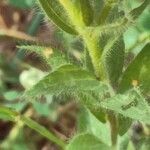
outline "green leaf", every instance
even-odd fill
[[[8,91],[4,93],[4,98],[7,100],[11,101],[17,99],[20,95],[21,94],[17,91],[11,90],[13,91]]]
[[[105,84],[101,82],[100,81],[99,86],[95,87],[95,89],[89,90],[81,90],[77,91],[76,96],[75,94],[75,99],[79,101],[82,104],[87,107],[96,118],[101,122],[105,123],[106,121],[105,110],[102,109],[99,105],[101,101],[105,99],[109,96],[109,92],[108,85]],[[84,115],[84,110],[83,113]]]
[[[120,114],[121,114],[126,117],[128,117],[134,120],[144,121],[142,122],[149,124],[150,124],[150,107],[146,101],[143,97],[138,89],[134,89],[134,90],[129,91],[123,95],[119,94],[113,97],[108,99],[103,102],[101,102],[101,106],[106,109],[108,109]]]
[[[119,92],[123,92],[126,91],[134,86],[140,86],[144,93],[148,94],[149,96],[150,92],[149,93],[150,89],[150,71],[150,44],[148,43],[140,52],[135,58],[125,71],[122,78],[121,82],[119,86]],[[133,85],[136,84],[138,85]]]
[[[76,93],[76,91],[81,91],[94,90],[99,87],[100,83],[100,82],[95,79],[95,77],[86,71],[76,66],[70,65],[63,65],[56,70],[52,72],[46,76],[34,86],[29,90],[26,92],[24,96],[34,97],[40,97],[41,95],[52,94],[59,94],[63,92],[67,93],[71,93],[72,92]]]
[[[113,40],[108,42],[109,43],[105,46],[102,56],[102,63],[105,74],[107,76],[107,80],[108,78],[111,84],[112,83],[114,85],[116,84],[122,72],[124,62],[124,58],[125,48],[124,42],[122,37],[118,37]]]
[[[26,53],[30,53],[28,54],[33,53],[34,53],[41,57],[44,61],[48,63],[48,59],[53,53],[53,49],[49,47],[42,46],[36,45],[19,45],[16,47],[20,50],[25,52]]]
[[[83,134],[81,134],[77,136],[74,138],[73,139],[66,148],[66,150],[110,150],[110,147],[104,144],[97,138],[94,135],[87,133]]]
[[[94,0],[90,1],[92,8],[93,6],[94,14],[94,20],[93,21],[94,25],[98,25],[100,17],[101,12],[103,7],[104,7],[104,0]]]
[[[85,25],[89,26],[93,21],[93,11],[92,7],[90,3],[90,0],[80,0],[82,14],[83,20],[85,24]]]
[[[144,0],[144,2],[138,7],[134,9],[130,12],[131,18],[132,16],[134,20],[138,18],[142,13],[145,9],[145,8],[149,6],[150,2],[149,0]]]
[[[78,132],[81,133],[87,132],[92,134],[99,139],[104,143],[110,145],[111,145],[111,139],[109,127],[107,123],[101,123],[88,109],[84,108],[83,107],[80,111],[80,113],[78,119]],[[101,115],[100,113],[99,115]]]
[[[119,123],[118,131],[120,136],[121,134],[121,136],[125,134],[129,129],[132,123],[132,119],[124,117],[125,116],[119,115],[118,118],[118,125]]]
[[[63,30],[71,34],[77,34],[77,32],[75,31],[75,29],[73,28],[72,25],[70,25],[70,23],[67,20],[68,17],[67,18],[65,14],[67,13],[64,10],[62,10],[62,8],[59,7],[58,6],[60,6],[60,5],[57,0],[38,0],[39,1],[40,7],[43,9],[44,12],[46,13],[46,15],[48,16],[48,18],[50,18],[57,26]],[[64,17],[62,17],[62,14],[64,15]],[[63,18],[66,17],[65,19]],[[57,6],[57,7],[56,6]],[[60,13],[61,12],[61,13]],[[60,14],[61,14],[61,15]],[[64,21],[65,20],[65,21]]]

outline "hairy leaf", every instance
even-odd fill
[[[103,7],[104,7],[104,0],[94,0],[90,1],[92,8],[93,6],[94,13],[94,17],[93,21],[94,25],[98,25],[100,17],[101,12]]]
[[[150,1],[148,0],[144,0],[144,2],[138,7],[134,9],[130,12],[131,18],[132,16],[134,20],[138,18],[142,13],[146,7],[150,6],[149,3],[150,5]]]
[[[125,47],[124,42],[122,37],[118,38],[118,37],[111,41],[108,41],[108,43],[105,47],[102,55],[102,63],[101,61],[104,70],[105,72],[105,74],[109,80],[113,85],[117,85],[116,84],[122,72],[124,61],[124,55],[125,51],[124,53]]]
[[[38,55],[36,56],[39,56],[45,61],[46,65],[51,66],[51,67],[53,70],[59,67],[64,64],[67,64],[68,62],[67,58],[61,51],[55,50],[54,50],[50,47],[43,46],[33,45],[20,45],[22,46],[18,46],[16,47],[22,50],[26,52],[24,53],[34,53]]]
[[[77,90],[82,91],[92,90],[96,89],[99,85],[100,84],[99,81],[96,80],[95,77],[86,71],[81,69],[78,67],[71,65],[65,65],[60,67],[56,70],[49,74],[40,81],[30,90],[25,93],[25,96],[36,97],[47,94],[59,94],[63,92],[67,93],[76,92]]]
[[[48,63],[48,58],[51,57],[49,56],[53,54],[53,52],[52,48],[43,46],[33,45],[21,45],[16,47],[19,48],[20,50],[24,50],[26,53],[34,53],[41,57]]]
[[[112,110],[117,113],[121,114],[126,117],[133,118],[131,119],[142,121],[146,123],[150,124],[150,117],[149,119],[150,113],[150,107],[146,101],[140,93],[139,90],[135,89],[137,90],[132,90],[123,95],[117,95],[109,99],[108,99],[101,103],[102,107],[106,108],[107,109]]]
[[[75,26],[78,31],[83,27],[88,26],[92,23],[93,19],[93,10],[90,4],[89,0],[75,0],[71,1],[65,0],[59,0],[60,2],[66,10],[70,18],[70,19]]]
[[[141,88],[144,92],[145,93],[149,95],[150,93],[150,76],[149,77],[150,71],[150,44],[148,43],[140,52],[135,58],[125,71],[122,78],[120,85],[120,92],[123,92],[133,87],[134,86],[140,86]]]
[[[59,27],[63,30],[71,34],[77,34],[77,33],[72,26],[72,25],[69,24],[67,20],[67,16],[65,19],[65,20],[64,22],[64,17],[62,17],[62,13],[63,15],[67,13],[61,9],[60,8],[59,6],[57,9],[56,5],[57,7],[58,5],[59,4],[57,0],[38,0],[41,7],[48,17]],[[61,16],[60,14],[61,11]]]
[[[74,138],[73,139],[66,148],[66,150],[110,150],[111,148],[103,143],[97,138],[93,135],[88,133],[83,134],[79,135]]]

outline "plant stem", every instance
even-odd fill
[[[29,127],[37,132],[51,141],[55,143],[59,146],[60,146],[61,149],[65,150],[65,148],[66,144],[60,139],[57,137],[52,133],[47,130],[47,129],[36,122],[29,118],[24,116],[21,116],[20,119],[25,124]]]
[[[114,114],[110,114],[109,112],[108,116],[107,114],[108,120],[110,124],[111,134],[112,148],[115,149],[116,149],[117,142],[118,130],[118,125],[116,116]]]
[[[20,122],[19,125],[19,127],[23,127],[21,126],[26,125],[40,134],[56,144],[62,149],[64,150],[66,145],[65,142],[60,139],[51,132],[41,125],[28,117],[29,116],[21,115],[18,113],[6,107],[0,106],[0,113],[2,116],[6,116],[4,117],[8,119],[6,120],[12,121],[18,123],[16,122]],[[12,139],[12,138],[13,137],[9,138]]]

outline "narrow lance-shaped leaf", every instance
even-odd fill
[[[134,9],[129,13],[131,16],[131,18],[132,16],[134,20],[138,18],[142,13],[147,6],[148,8],[148,6],[150,3],[150,1],[148,0],[144,0],[144,2],[138,7]]]
[[[133,25],[133,21],[134,23],[146,8],[147,7],[149,6],[150,1],[148,0],[144,0],[144,2],[138,7],[134,9],[128,14],[124,16],[124,12],[119,10],[118,7],[119,4],[118,4],[112,9],[111,10],[107,16],[106,21],[107,23],[108,21],[108,24],[103,26],[97,27],[99,28],[99,32],[97,29],[97,32],[104,33],[118,34],[123,35],[123,34],[129,27]]]
[[[118,37],[111,41],[108,41],[108,44],[106,45],[102,54],[102,63],[101,61],[103,69],[105,73],[105,74],[112,85],[116,85],[117,82],[122,72],[124,61],[124,55],[125,51],[124,53],[125,47],[124,42],[122,37]]]
[[[98,25],[99,19],[100,14],[101,14],[102,9],[104,5],[104,0],[92,0],[91,2],[90,0],[91,7],[92,5],[93,13],[93,23],[94,25]]]
[[[34,53],[43,58],[47,63],[48,65],[48,58],[51,57],[49,56],[53,54],[53,52],[52,48],[43,46],[33,45],[21,45],[16,47],[18,48],[22,51],[25,51],[25,53]]]
[[[89,0],[76,0],[72,1],[64,0],[59,0],[62,5],[66,10],[70,19],[75,26],[78,31],[80,32],[80,29],[86,26],[89,26],[93,21],[93,10],[91,4]]]
[[[92,7],[90,3],[90,0],[80,0],[81,9],[82,13],[83,20],[85,24],[85,25],[89,26],[93,21],[93,11]]]
[[[34,45],[21,45],[16,47],[18,48],[22,51],[24,52],[25,50],[25,53],[34,53],[38,55],[36,56],[39,56],[45,61],[43,62],[47,64],[45,65],[51,66],[52,69],[56,69],[57,68],[63,64],[67,64],[68,62],[67,56],[63,53],[62,52],[55,49],[55,50],[50,47]]]
[[[64,22],[64,18],[61,18],[59,13],[57,12],[60,11],[59,8],[57,10],[53,9],[57,7],[53,7],[57,5],[51,5],[54,4],[54,1],[57,1],[55,0],[53,0],[53,2],[52,1],[48,0],[38,0],[39,3],[41,7],[49,18],[59,27],[63,30],[71,34],[77,34],[77,33],[73,27],[74,26],[68,25],[70,23],[66,23],[66,19]],[[65,14],[65,12],[62,13]]]

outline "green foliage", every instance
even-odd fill
[[[102,61],[103,68],[105,68],[106,72],[105,74],[109,80],[112,85],[115,85],[117,82],[122,72],[124,61],[125,47],[124,42],[122,37],[117,38],[113,39],[111,39],[110,43],[108,40],[108,44],[105,47],[103,51],[102,58],[101,57]]]
[[[4,93],[4,97],[5,99],[10,101],[15,99],[19,97],[20,95],[20,93],[16,91],[9,91]]]
[[[132,123],[132,119],[131,118],[127,118],[124,116],[119,114],[118,117],[118,121],[119,125],[118,130],[120,136],[121,134],[121,136],[125,134],[129,129]]]
[[[32,7],[35,2],[35,0],[9,0],[9,3],[15,6],[16,7],[23,8],[24,9]]]
[[[101,123],[88,109],[84,108],[82,108],[79,115],[78,122],[78,131],[79,133],[83,133],[87,132],[90,133],[99,139],[104,143],[108,145],[111,145],[111,141],[109,128],[107,123]]]
[[[90,0],[80,0],[80,3],[81,7],[80,5],[82,12],[83,20],[86,25],[88,26],[92,23],[93,19],[93,10],[90,3]]]
[[[58,69],[52,72],[46,76],[29,90],[26,92],[24,96],[27,97],[40,97],[41,95],[52,94],[61,94],[62,92],[69,93],[78,91],[82,91],[93,90],[99,87],[100,83],[100,82],[95,79],[95,77],[86,71],[79,68],[79,67],[72,65],[65,65],[58,68]]]
[[[150,124],[150,120],[149,118],[150,112],[150,108],[148,104],[141,94],[140,93],[138,89],[134,89],[136,90],[132,90],[123,95],[117,95],[101,103],[102,107],[106,108],[107,109],[112,110],[117,113],[122,114],[123,116],[131,118],[135,120],[139,120],[144,122],[148,124]]]
[[[60,147],[64,149],[65,145],[65,143],[57,138],[54,134],[50,132],[44,127],[39,124],[31,119],[25,116],[21,115],[18,115],[20,114],[16,112],[11,110],[11,109],[4,107],[0,107],[0,114],[1,114],[0,118],[4,119],[4,118],[11,121],[16,122],[20,121],[22,122],[29,127],[39,133],[43,136],[52,141],[55,143],[57,143]]]
[[[91,134],[87,133],[83,134],[81,134],[80,136],[80,134],[75,137],[72,140],[67,147],[66,150],[75,150],[79,149],[86,150],[100,150],[98,149],[105,150],[110,150],[110,147],[104,144],[97,138]]]
[[[149,76],[150,66],[150,59],[149,61],[150,53],[150,45],[148,42],[148,44],[144,46],[144,47],[139,54],[138,54],[125,71],[122,78],[120,85],[120,92],[123,92],[133,87],[134,81],[138,83],[137,84],[136,86],[140,86],[144,93],[147,93],[149,96],[149,90],[150,90],[149,86],[150,80]]]
[[[60,13],[59,6],[56,11],[55,4],[58,2],[55,2],[55,3],[48,0],[39,0],[40,5],[46,14],[50,19],[52,19],[53,22],[59,27],[65,31],[72,34],[76,34],[76,32],[71,26],[67,26],[69,25],[65,22],[63,20],[59,14],[60,14]],[[58,9],[59,11],[57,11]]]
[[[149,0],[144,0],[144,2],[138,7],[134,9],[130,12],[130,15],[134,18],[132,19],[137,19],[142,13],[146,7],[150,4]]]
[[[45,128],[36,122],[29,118],[23,116],[21,117],[21,121],[22,121],[29,127],[39,133],[43,136],[52,141],[55,143],[57,143],[61,148],[65,148],[65,143],[57,138],[54,134],[50,132]]]
[[[47,73],[43,74],[39,71],[35,70],[31,73],[33,69],[26,72],[22,72],[20,76],[20,82],[26,90],[20,98],[25,100],[25,106],[29,102],[33,102],[33,107],[40,115],[47,116],[49,112],[49,106],[47,103],[40,106],[40,103],[36,102],[43,98],[48,99],[48,97],[58,96],[67,98],[67,95],[81,103],[80,112],[78,118],[77,136],[73,137],[67,146],[62,140],[58,139],[55,135],[39,124],[26,116],[4,107],[0,107],[0,118],[15,122],[20,121],[29,127],[58,145],[63,149],[72,150],[116,150],[118,146],[118,137],[122,140],[121,143],[120,150],[134,149],[133,143],[129,141],[129,138],[126,139],[127,132],[131,124],[135,119],[146,124],[150,124],[150,107],[147,101],[150,95],[150,79],[149,75],[150,71],[150,54],[149,33],[146,33],[146,35],[140,46],[146,44],[141,50],[138,49],[138,53],[127,67],[125,68],[124,63],[130,51],[133,55],[133,51],[127,50],[126,37],[124,39],[124,34],[127,29],[138,21],[139,16],[148,8],[149,0],[145,0],[132,8],[126,8],[126,1],[118,0],[111,0],[107,1],[99,0],[38,0],[38,4],[45,14],[50,19],[63,31],[64,37],[68,38],[66,43],[72,44],[74,38],[75,38],[81,41],[75,43],[76,48],[79,42],[81,45],[80,54],[85,55],[82,60],[76,60],[72,61],[72,57],[65,54],[74,49],[70,45],[65,47],[66,49],[61,52],[57,51],[45,46],[27,45],[18,46],[19,49],[23,49],[29,53],[34,53],[41,57],[51,68]],[[13,91],[6,91],[3,95],[6,100],[11,101],[17,98],[17,93]],[[73,36],[68,36],[66,33],[73,34]],[[17,3],[17,1],[12,1],[14,4]],[[28,74],[32,75],[32,80],[31,78]],[[108,127],[108,122],[110,126],[110,130]],[[43,106],[43,110],[39,108]]]

